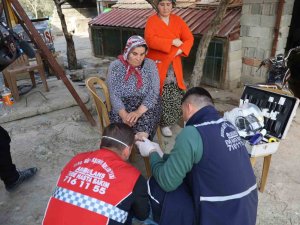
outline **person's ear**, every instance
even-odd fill
[[[131,146],[124,148],[122,152],[122,158],[127,161],[129,159],[131,152],[132,146]]]
[[[187,114],[190,115],[192,114],[190,113],[192,113],[194,108],[193,105],[187,102],[186,105]]]
[[[189,118],[193,116],[199,109],[198,107],[194,107],[196,106],[191,103],[187,103],[187,113],[189,117]]]

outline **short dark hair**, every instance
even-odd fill
[[[190,89],[184,94],[184,95],[182,99],[181,104],[183,104],[186,100],[188,97],[193,95],[194,96],[205,97],[205,100],[206,98],[207,102],[209,102],[213,104],[213,99],[209,92],[205,89],[201,87],[194,87]]]
[[[175,7],[176,5],[176,0],[169,0],[167,1],[171,1],[172,5],[172,7]],[[162,1],[164,0],[158,0],[157,3],[157,4]]]
[[[103,132],[103,136],[105,136],[113,138],[118,140],[124,143],[129,146],[133,145],[134,141],[134,133],[132,128],[126,124],[122,123],[112,123],[105,128]],[[107,138],[103,137],[101,143],[100,148],[104,148],[104,147],[117,149],[118,150],[122,150],[127,147],[123,144],[117,141]]]

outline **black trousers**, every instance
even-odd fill
[[[11,140],[9,135],[7,131],[3,128],[0,125],[0,177],[2,181],[3,179],[4,184],[7,185],[14,183],[19,177],[19,173],[17,171],[15,166],[12,162],[12,160],[10,152],[10,144]]]

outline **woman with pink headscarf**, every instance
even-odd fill
[[[118,56],[118,59],[112,62],[109,68],[107,81],[112,107],[110,114],[110,118],[111,122],[122,122],[127,124],[133,128],[136,134],[137,139],[141,139],[144,137],[152,139],[155,133],[160,117],[161,110],[160,97],[160,85],[158,71],[155,62],[145,57],[148,49],[146,42],[142,37],[136,35],[129,38],[125,48],[123,54]]]

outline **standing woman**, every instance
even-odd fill
[[[194,38],[187,24],[178,16],[171,14],[172,9],[175,4],[175,0],[158,0],[158,13],[150,17],[146,23],[145,32],[145,39],[149,48],[147,57],[154,60],[157,64],[160,78],[160,91],[162,94],[162,108],[163,106],[162,116],[160,124],[162,128],[162,132],[164,136],[172,136],[172,132],[169,127],[177,122],[181,115],[181,101],[183,90],[187,89],[184,83],[181,56],[187,57],[193,44]]]

